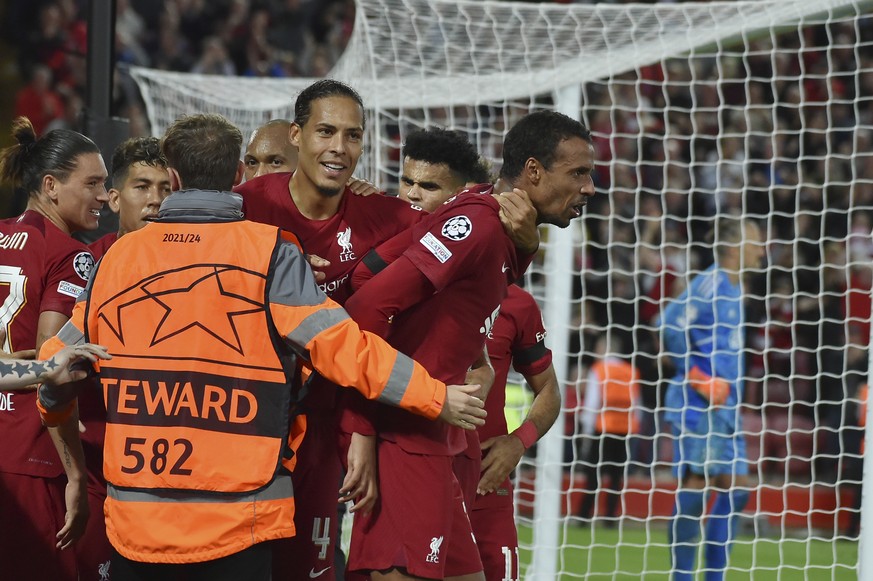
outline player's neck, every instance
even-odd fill
[[[49,202],[40,197],[30,197],[26,209],[35,211],[45,217],[67,235],[71,234],[70,229],[61,217],[54,206]]]
[[[494,184],[493,189],[494,194],[499,194],[504,192],[508,192],[512,191],[513,185],[503,178],[499,178]]]
[[[302,172],[294,172],[289,183],[289,192],[293,202],[304,217],[313,220],[325,220],[337,215],[344,193],[333,196],[326,196],[320,193],[315,185],[304,177]]]

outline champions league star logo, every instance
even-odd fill
[[[73,266],[74,270],[79,277],[88,282],[94,264],[94,260],[91,254],[87,252],[80,252],[73,258]]]
[[[463,240],[469,236],[472,230],[472,222],[465,215],[461,215],[448,219],[443,226],[441,233],[445,238],[456,241]]]
[[[340,261],[345,262],[355,260],[356,256],[353,250],[351,240],[351,228],[347,227],[344,231],[338,233],[337,236],[338,243],[341,247],[340,256]]]

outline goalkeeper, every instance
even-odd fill
[[[747,504],[752,484],[749,474],[739,405],[742,401],[744,362],[742,276],[745,271],[757,268],[763,256],[760,230],[754,222],[733,218],[720,218],[714,231],[715,264],[694,278],[685,292],[666,307],[662,319],[664,347],[677,369],[667,390],[665,420],[671,425],[674,447],[674,469],[680,482],[669,532],[673,577],[677,581],[693,580],[701,521],[707,493],[714,489],[716,496],[704,530],[704,559],[707,581],[723,579],[731,544],[736,532],[737,517]]]

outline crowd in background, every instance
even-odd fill
[[[750,42],[746,55],[694,60],[694,71],[684,59],[584,87],[584,110],[595,137],[599,165],[597,188],[610,196],[598,196],[587,210],[586,227],[589,242],[579,256],[580,335],[574,341],[583,380],[590,358],[588,346],[606,330],[619,336],[642,375],[647,409],[662,405],[663,379],[672,374],[659,354],[658,319],[665,299],[680,294],[689,278],[713,262],[712,250],[705,238],[718,214],[744,215],[757,220],[767,235],[766,265],[746,277],[747,307],[746,427],[750,449],[765,477],[832,480],[851,463],[843,453],[859,454],[856,395],[867,376],[867,347],[870,335],[873,192],[873,108],[868,106],[873,92],[873,20],[866,18],[860,24],[832,24],[778,36],[774,53],[770,39]],[[649,413],[634,461],[647,468],[658,455],[651,438],[662,425]]]
[[[324,77],[341,54],[351,34],[354,21],[354,0],[116,0],[115,53],[118,65],[116,69],[113,114],[130,119],[132,136],[147,135],[149,130],[143,106],[134,83],[125,73],[125,67],[132,65],[182,72],[209,74],[284,77],[299,76]],[[24,86],[16,97],[15,114],[31,117],[38,133],[56,127],[74,127],[81,115],[86,80],[87,2],[79,0],[10,0],[3,19],[5,40],[18,49],[18,70]]]
[[[751,446],[761,456],[777,458],[761,465],[766,474],[802,478],[812,467],[820,477],[835,477],[840,453],[858,448],[836,429],[856,423],[851,398],[866,379],[870,324],[873,205],[873,106],[873,26],[868,18],[858,30],[849,25],[809,28],[803,36],[781,35],[775,58],[771,58],[770,39],[751,42],[747,55],[697,60],[695,71],[684,61],[650,67],[583,88],[584,113],[597,143],[599,191],[585,218],[586,242],[578,257],[579,332],[573,336],[574,364],[569,397],[583,401],[572,379],[585,376],[594,337],[609,327],[641,373],[645,407],[658,407],[665,362],[659,357],[657,321],[664,300],[681,292],[690,275],[712,262],[711,250],[704,238],[716,214],[744,214],[758,219],[769,236],[766,269],[749,275],[747,418]],[[124,72],[127,65],[205,74],[324,77],[342,53],[354,25],[354,0],[117,0],[116,54],[118,64],[113,114],[130,119],[132,136],[150,133],[143,106],[134,83]],[[74,0],[9,1],[3,18],[5,39],[17,49],[17,64],[23,85],[16,98],[14,114],[28,115],[39,134],[57,127],[75,128],[82,112],[86,67],[86,2]],[[648,414],[631,462],[644,467],[659,459],[657,415]],[[793,435],[759,439],[761,428],[783,433],[790,425]],[[796,457],[819,457],[817,465]],[[790,445],[795,459],[784,463]]]

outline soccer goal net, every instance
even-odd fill
[[[664,306],[714,261],[711,233],[719,216],[739,216],[757,223],[763,236],[764,264],[744,274],[744,394],[737,406],[751,477],[750,501],[737,517],[737,533],[729,561],[728,579],[852,579],[873,570],[863,559],[873,551],[873,530],[866,525],[859,544],[864,418],[862,395],[867,384],[873,262],[873,3],[867,0],[773,0],[655,4],[565,4],[454,0],[358,0],[353,37],[332,75],[360,90],[367,108],[366,150],[357,173],[392,193],[397,188],[401,143],[412,129],[437,126],[463,130],[498,170],[504,133],[525,113],[550,108],[583,120],[594,133],[597,193],[580,221],[567,230],[543,229],[542,254],[526,277],[526,287],[540,300],[564,396],[563,412],[555,426],[517,470],[516,504],[525,577],[539,579],[667,579],[671,574],[668,528],[677,493],[672,449],[676,439],[665,423],[665,389],[673,372],[658,323]],[[253,79],[204,76],[133,69],[155,135],[181,114],[218,111],[247,133],[271,118],[292,118],[295,96],[312,79]],[[596,364],[612,354],[638,370],[640,389],[633,433],[621,440],[627,460],[619,466],[620,491],[611,497],[615,473],[591,471],[592,449],[606,455],[606,440],[589,427],[602,411],[587,394]],[[701,545],[699,571],[707,567]]]

